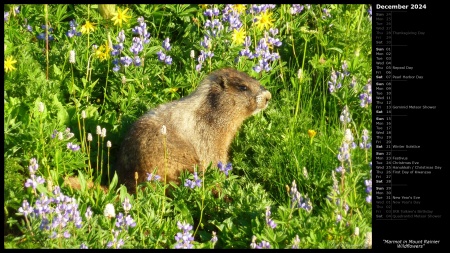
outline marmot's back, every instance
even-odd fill
[[[228,149],[237,131],[244,120],[250,116],[267,107],[271,94],[260,85],[258,81],[243,73],[231,68],[227,68],[212,72],[202,80],[196,91],[182,99],[158,106],[145,114],[133,124],[122,143],[116,167],[120,183],[124,183],[130,192],[135,192],[135,172],[138,172],[138,183],[144,181],[148,173],[155,173],[163,178],[167,172],[167,180],[177,182],[181,171],[186,170],[193,171],[195,165],[223,162],[228,162]],[[166,144],[167,157],[165,165],[164,140]],[[166,136],[162,134],[161,130],[164,125],[166,129]]]

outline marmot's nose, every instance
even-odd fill
[[[267,90],[262,86],[260,86],[261,93],[264,99],[264,102],[267,103],[271,98],[272,97],[270,92]]]

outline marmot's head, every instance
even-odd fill
[[[212,108],[218,111],[221,111],[231,116],[230,114],[237,115],[244,119],[266,108],[271,97],[271,93],[264,88],[259,82],[245,73],[232,68],[224,68],[211,73],[205,78],[204,82],[208,83],[208,96],[207,101]]]

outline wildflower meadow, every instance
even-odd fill
[[[371,146],[372,124],[372,31],[371,6],[367,4],[167,4],[59,4],[29,5],[5,4],[4,12],[4,248],[163,248],[168,249],[197,248],[296,248],[301,249],[372,248],[372,150]],[[119,185],[114,165],[120,144],[131,124],[147,111],[160,104],[181,98],[193,92],[201,80],[212,71],[225,67],[233,67],[257,79],[273,95],[268,108],[246,120],[231,145],[230,161],[216,161],[203,170],[181,174],[181,184],[165,184],[161,174],[150,173],[133,177],[146,179],[134,194],[129,194],[125,186]]]

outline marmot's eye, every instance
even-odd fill
[[[243,85],[237,85],[237,88],[241,91],[246,91],[248,89],[247,86]]]

